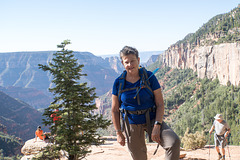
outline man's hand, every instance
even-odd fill
[[[156,142],[160,144],[161,140],[160,139],[160,133],[161,125],[154,125],[152,132],[151,139]]]
[[[124,146],[125,144],[125,136],[121,133],[123,132],[117,132],[117,141],[120,145]]]
[[[225,139],[227,139],[228,135],[227,131],[224,135]]]

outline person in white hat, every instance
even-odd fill
[[[219,156],[218,159],[221,160],[219,159],[225,160],[225,151],[224,147],[226,146],[227,142],[227,137],[230,132],[230,128],[226,121],[224,119],[223,121],[223,116],[220,114],[218,114],[214,117],[215,119],[211,128],[209,132],[210,134],[210,136],[214,129],[215,129],[214,139],[216,151],[217,151]],[[221,146],[222,152],[223,155],[221,155],[219,148],[219,146]]]

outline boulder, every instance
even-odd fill
[[[20,159],[23,160],[30,160],[34,157],[39,153],[44,150],[44,148],[50,145],[52,145],[52,143],[48,143],[44,141],[39,139],[38,138],[36,142],[35,143],[35,138],[31,139],[25,142],[25,143],[21,150],[21,153],[25,155]],[[63,156],[59,159],[62,160],[66,160],[68,159],[64,156]],[[67,155],[66,153],[62,152],[62,155]]]
[[[35,143],[35,138],[34,138],[32,139],[31,139],[25,142],[25,143],[21,150],[21,153],[25,155],[24,156],[21,160],[27,160],[32,159],[32,157],[42,151],[46,146],[51,145],[51,143],[46,143],[45,141],[38,139],[37,140]]]
[[[46,146],[50,144],[51,143],[46,143],[45,141],[38,139],[35,143],[35,138],[33,139],[31,139],[25,142],[25,143],[21,150],[21,153],[25,155],[29,155],[36,154],[43,150]]]

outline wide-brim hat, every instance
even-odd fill
[[[223,120],[223,116],[221,114],[217,114],[214,118],[217,120]]]

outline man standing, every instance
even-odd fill
[[[214,139],[216,151],[217,151],[219,156],[218,159],[221,160],[219,159],[225,160],[225,151],[224,147],[226,146],[227,142],[227,137],[230,132],[230,128],[226,121],[224,119],[223,121],[223,116],[221,114],[217,114],[214,118],[215,118],[215,121],[214,121],[212,126],[209,132],[210,133],[210,137],[214,129],[215,129]],[[221,146],[222,152],[223,155],[221,155],[219,148],[219,146]]]

